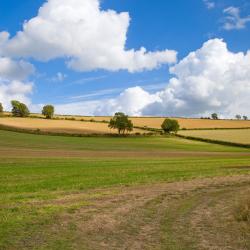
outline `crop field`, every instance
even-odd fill
[[[250,129],[237,129],[229,130],[231,129],[227,129],[225,130],[198,130],[184,131],[180,131],[179,134],[187,136],[197,137],[202,138],[216,140],[230,142],[246,144],[249,144],[250,146]]]
[[[30,129],[34,130],[39,129],[46,132],[68,133],[83,134],[94,134],[117,133],[117,131],[110,129],[106,123],[83,122],[79,121],[59,120],[51,120],[41,119],[31,118],[33,119],[27,118],[17,118],[10,117],[6,118],[0,118],[0,125],[10,126],[10,127],[26,129]],[[133,133],[140,132],[146,132],[138,129],[133,129]]]
[[[0,130],[0,249],[8,250],[17,249],[195,249],[247,249],[250,244],[250,223],[245,214],[249,212],[241,209],[247,207],[250,189],[250,150],[186,140],[180,138],[159,136],[151,137],[80,137],[47,136],[12,132]]]
[[[181,128],[191,129],[220,128],[250,128],[250,120],[245,121],[243,120],[217,120],[203,119],[181,118],[172,118],[178,120],[179,124],[180,124]],[[143,127],[145,126],[151,128],[161,128],[161,124],[162,124],[165,118],[151,117],[132,117],[130,118],[135,126]],[[96,121],[109,121],[111,117],[78,117],[76,116],[73,118],[78,119],[84,119],[89,120],[93,119]]]
[[[192,129],[201,129],[224,128],[222,129],[228,128],[226,129],[235,128],[250,128],[250,120],[218,120],[206,119],[186,118],[172,118],[178,120],[179,123],[181,128]],[[155,128],[160,129],[165,117],[130,117],[130,118],[135,126],[142,127]],[[94,121],[101,122],[106,121],[106,122],[110,121],[111,117],[105,116],[75,116],[59,115],[55,115],[55,118],[64,119],[74,119],[77,121],[83,120],[88,121],[92,120]],[[43,118],[43,116],[39,114],[31,114],[39,118]],[[5,115],[10,115],[10,113],[5,113]],[[0,121],[3,119],[2,117]]]

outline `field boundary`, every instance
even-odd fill
[[[204,138],[191,136],[187,136],[178,134],[175,135],[178,137],[183,138],[185,139],[199,141],[209,143],[222,145],[227,146],[232,146],[246,148],[250,148],[250,144],[245,144],[232,142],[217,140]]]
[[[158,134],[154,133],[146,133],[124,134],[106,133],[85,133],[87,134],[81,133],[69,133],[57,132],[43,131],[39,129],[33,129],[19,128],[11,126],[8,126],[0,124],[0,130],[13,132],[30,134],[41,135],[57,136],[76,137],[140,137],[151,136],[155,136]]]

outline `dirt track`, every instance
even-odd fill
[[[57,226],[50,229],[54,237],[58,234],[66,233],[70,226],[74,225],[74,233],[71,239],[74,243],[74,249],[170,249],[225,250],[233,249],[242,250],[249,250],[250,242],[250,224],[236,221],[234,214],[235,208],[239,202],[243,202],[250,194],[250,176],[221,177],[193,180],[189,181],[127,188],[129,187],[107,189],[103,189],[87,192],[63,195],[50,203],[64,206],[80,201],[89,204],[71,213],[64,213],[59,216]],[[35,203],[31,206],[41,206],[41,203]]]

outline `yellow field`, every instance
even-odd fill
[[[197,129],[223,128],[250,128],[250,120],[245,121],[243,120],[218,120],[187,118],[170,118],[172,119],[176,119],[179,123],[181,128],[192,129]],[[165,118],[163,117],[130,117],[135,127],[136,126],[141,127],[156,128],[160,129],[163,122]],[[87,121],[89,120],[100,121],[109,121],[111,117],[105,116],[99,116],[95,117],[91,116],[79,116],[59,115],[55,115],[55,118],[64,119],[71,119],[73,118],[78,121],[82,120],[82,119]],[[36,116],[36,117],[40,118],[44,117],[40,114],[31,114],[32,116]],[[11,114],[9,113],[5,113],[9,115]]]
[[[242,120],[215,120],[203,119],[181,118],[172,118],[178,120],[179,123],[182,129],[183,128],[191,129],[198,128],[204,128],[202,129],[209,128],[250,128],[250,120],[246,121]],[[142,127],[146,126],[152,128],[161,128],[161,124],[162,124],[165,118],[151,117],[131,117],[130,119],[132,120],[134,125]],[[111,117],[83,117],[75,116],[74,118],[78,120],[83,119],[84,119],[88,120],[93,119],[96,121],[104,121],[102,120],[109,121]],[[61,117],[63,116],[59,116],[57,117]],[[66,117],[68,116],[64,116],[62,117]]]
[[[225,129],[227,130],[199,130],[183,131],[179,131],[179,134],[187,136],[199,137],[200,138],[210,139],[223,141],[239,143],[248,144],[250,144],[250,129],[234,129],[230,130]]]
[[[12,118],[0,118],[0,124],[2,125],[9,126],[17,128],[30,129],[34,130],[36,129],[40,129],[41,131],[50,132],[69,133],[90,134],[95,133],[99,134],[112,133],[117,133],[117,131],[116,130],[112,130],[108,128],[108,124],[103,123],[83,122],[79,121],[57,120],[51,120],[31,118],[14,118],[10,117]],[[134,129],[133,133],[139,132],[144,133],[146,132],[138,129]]]

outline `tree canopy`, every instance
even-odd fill
[[[13,116],[18,117],[25,117],[29,116],[30,113],[28,108],[25,104],[20,102],[16,100],[12,100],[11,102],[12,108],[12,112]]]
[[[3,106],[1,102],[0,105],[0,114],[3,113]]]
[[[165,133],[170,133],[172,132],[177,133],[180,127],[180,126],[177,120],[166,118],[162,124],[161,126]]]
[[[214,113],[211,115],[212,119],[216,120],[220,119],[218,117],[218,114],[216,113]]]
[[[124,134],[125,132],[129,132],[133,131],[133,125],[132,121],[128,119],[128,116],[121,112],[116,112],[118,113],[115,113],[114,117],[110,120],[109,124],[109,128],[113,129],[117,129],[119,134]]]
[[[52,119],[54,115],[54,106],[50,105],[47,105],[43,107],[42,113],[46,118],[47,119]]]

